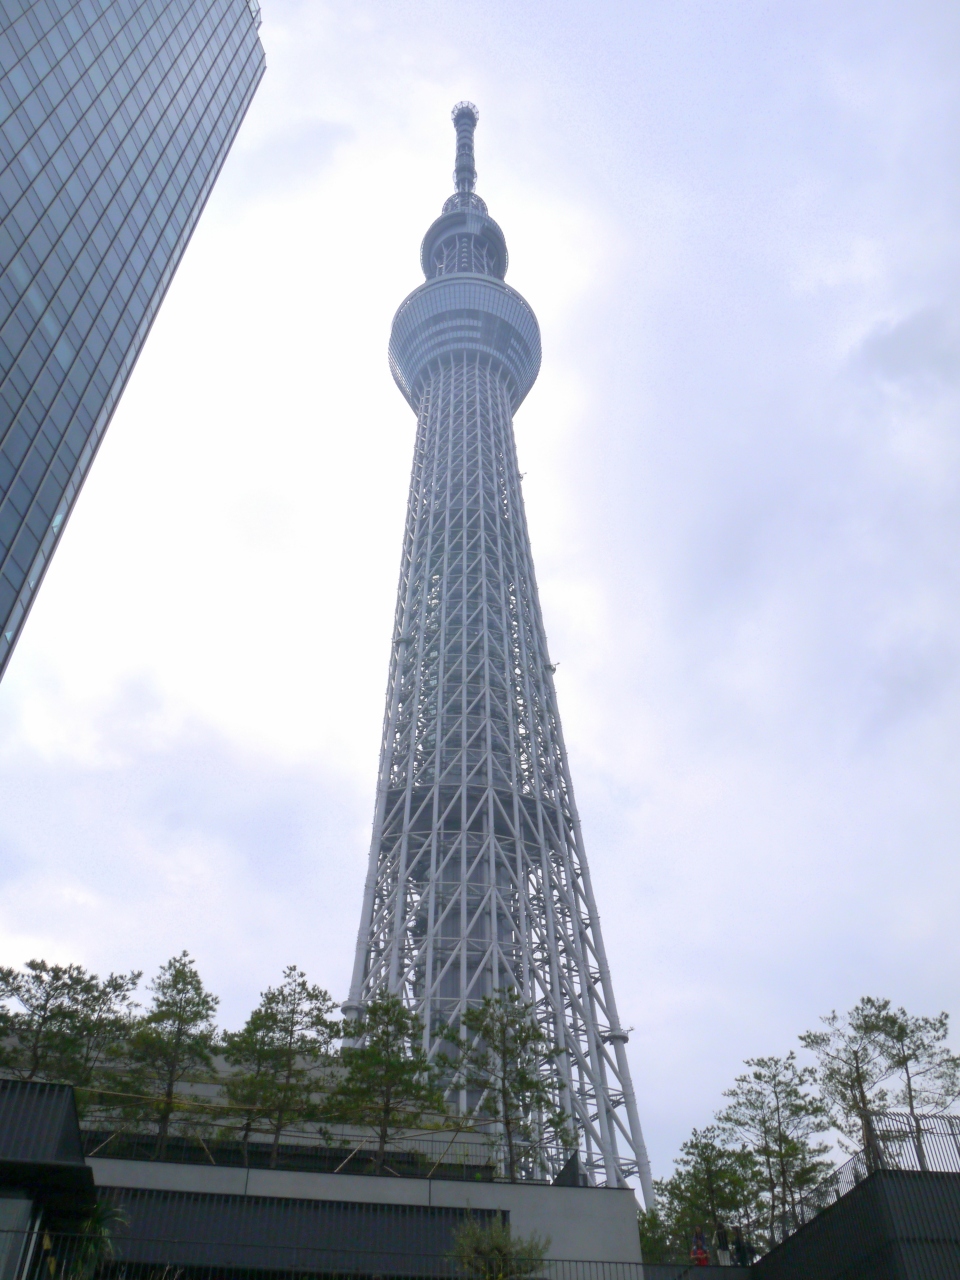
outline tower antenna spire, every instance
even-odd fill
[[[454,176],[455,190],[459,193],[469,194],[475,192],[477,175],[475,165],[474,134],[479,118],[478,108],[470,101],[461,101],[453,107],[452,118],[456,132],[456,154]]]

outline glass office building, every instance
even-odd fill
[[[0,582],[0,675],[4,671],[42,577],[140,349],[265,68],[256,0],[3,0],[0,9]]]

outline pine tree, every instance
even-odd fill
[[[656,1182],[656,1213],[660,1223],[650,1220],[645,1224],[649,1232],[659,1227],[659,1248],[663,1248],[662,1236],[669,1241],[669,1256],[662,1261],[687,1260],[695,1231],[704,1230],[706,1240],[716,1234],[720,1226],[737,1223],[746,1229],[755,1218],[759,1205],[759,1171],[753,1155],[746,1148],[726,1145],[724,1129],[712,1124],[701,1131],[695,1129],[682,1146],[672,1177]]]
[[[921,1119],[922,1114],[942,1114],[960,1095],[960,1058],[947,1048],[945,1042],[949,1033],[949,1015],[943,1011],[937,1017],[910,1016],[904,1008],[890,1009],[888,1000],[877,1003],[880,1045],[892,1075],[901,1085],[893,1100],[896,1105],[905,1106],[911,1118],[918,1161],[921,1170],[928,1169]]]
[[[509,987],[465,1012],[461,1020],[465,1035],[456,1080],[469,1091],[479,1093],[478,1113],[495,1123],[503,1149],[505,1169],[512,1183],[524,1169],[534,1172],[543,1167],[545,1145],[552,1138],[568,1146],[571,1142],[568,1117],[554,1103],[558,1092],[557,1052],[533,1015],[533,1004],[523,1002],[515,988]]]
[[[133,1008],[132,996],[142,974],[109,974],[104,980],[75,963],[63,966],[35,959],[28,961],[21,972],[12,968],[0,968],[0,1002],[5,1006],[14,1003],[19,1008],[4,1008],[0,1014],[0,1067],[23,1080],[44,1079],[73,1085],[82,1090],[89,1090],[101,1074],[109,1057],[116,1052],[126,1036]]]
[[[224,1093],[233,1111],[241,1116],[240,1135],[245,1166],[249,1163],[249,1142],[251,1134],[262,1123],[269,1123],[271,1098],[270,1081],[275,1065],[274,1047],[275,1021],[271,1013],[264,1010],[262,997],[261,1005],[254,1009],[240,1031],[223,1033],[221,1045],[225,1061],[235,1069],[225,1082]],[[231,1123],[225,1135],[230,1137],[235,1128]]]
[[[458,1271],[467,1280],[526,1280],[540,1272],[550,1241],[534,1234],[529,1237],[520,1237],[513,1234],[510,1225],[496,1219],[483,1223],[471,1216],[459,1227],[454,1236],[453,1260],[458,1264]]]
[[[444,1103],[437,1070],[422,1048],[423,1027],[421,1021],[394,996],[381,996],[367,1006],[360,1020],[349,1028],[354,1044],[344,1046],[339,1057],[342,1074],[327,1096],[323,1117],[334,1122],[373,1129],[376,1139],[375,1173],[383,1173],[388,1141],[400,1132],[421,1127],[429,1116],[444,1112]]]
[[[191,956],[185,951],[164,964],[148,989],[154,994],[150,1007],[133,1025],[126,1047],[125,1060],[121,1069],[121,1082],[132,1097],[127,1109],[153,1119],[157,1126],[156,1159],[164,1159],[178,1086],[210,1080],[216,1031],[213,1019],[219,999],[205,989]]]
[[[804,1033],[799,1038],[802,1045],[815,1054],[817,1061],[817,1081],[834,1123],[840,1131],[865,1151],[872,1168],[883,1168],[883,1157],[876,1131],[874,1114],[886,1108],[888,1095],[884,1086],[894,1073],[885,1042],[884,1029],[889,1012],[889,1001],[864,997],[845,1016],[834,1012],[820,1019],[826,1030]]]
[[[813,1067],[799,1067],[792,1051],[785,1058],[771,1057],[746,1060],[749,1073],[737,1077],[733,1088],[723,1095],[731,1101],[717,1118],[723,1128],[741,1140],[753,1155],[760,1169],[765,1192],[771,1240],[774,1236],[776,1222],[784,1216],[794,1225],[801,1220],[800,1204],[803,1193],[817,1183],[832,1167],[825,1158],[829,1145],[816,1139],[830,1127],[827,1107],[812,1088],[816,1074]]]
[[[285,969],[281,986],[263,991],[260,1002],[241,1031],[223,1036],[224,1058],[238,1071],[226,1081],[227,1099],[245,1113],[243,1136],[245,1156],[251,1130],[258,1121],[268,1124],[272,1135],[270,1168],[276,1167],[281,1136],[286,1126],[316,1118],[320,1114],[313,1097],[319,1085],[318,1072],[328,1060],[340,1025],[328,1017],[337,1008],[326,990],[307,982],[306,975],[293,964]]]
[[[678,1252],[672,1241],[670,1231],[659,1206],[664,1197],[664,1181],[659,1179],[655,1186],[658,1201],[648,1209],[638,1210],[638,1226],[640,1238],[642,1263],[649,1264],[671,1263],[679,1260]]]

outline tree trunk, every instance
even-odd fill
[[[284,1113],[281,1109],[277,1115],[276,1121],[274,1127],[269,1164],[270,1169],[276,1169],[278,1160],[280,1139],[283,1127]]]
[[[181,1068],[180,1050],[183,1038],[183,1027],[178,1024],[174,1040],[173,1048],[168,1063],[167,1075],[164,1093],[164,1101],[158,1126],[157,1159],[163,1159],[166,1154],[169,1125],[173,1109],[174,1092],[177,1075]]]
[[[30,1068],[28,1073],[25,1078],[29,1081],[33,1081],[39,1070],[39,1034],[35,1038],[31,1049],[30,1062]]]
[[[183,1041],[184,1027],[178,1022],[170,1055],[167,1061],[167,1075],[164,1093],[164,1101],[161,1111],[158,1127],[158,1140],[155,1158],[162,1160],[166,1153],[169,1124],[173,1109],[173,1101],[175,1085],[178,1073],[182,1070],[180,1052]]]
[[[771,1247],[776,1241],[775,1229],[776,1225],[777,1201],[777,1180],[768,1155],[764,1155],[764,1159],[767,1166],[767,1175],[770,1198],[770,1228],[769,1232]]]
[[[501,1081],[500,1085],[502,1121],[507,1148],[508,1174],[509,1181],[512,1183],[516,1181],[516,1164],[513,1129],[510,1112],[510,1102],[506,1076],[506,1059],[501,1055],[500,1067],[501,1071]],[[502,1052],[506,1052],[505,1047]]]
[[[516,1161],[514,1147],[513,1131],[509,1119],[505,1118],[504,1123],[504,1133],[507,1149],[507,1166],[508,1178],[511,1183],[516,1182]]]
[[[860,1109],[860,1118],[869,1172],[883,1169],[885,1164],[883,1156],[877,1136],[863,1079],[859,1058],[855,1052],[854,1056],[855,1068],[855,1080]]]
[[[163,1160],[166,1154],[169,1124],[173,1108],[173,1087],[171,1082],[165,1091],[163,1103],[160,1110],[158,1122],[158,1134],[154,1159]]]
[[[922,1128],[920,1120],[916,1113],[914,1095],[908,1062],[904,1062],[907,1090],[908,1107],[914,1130],[914,1139],[920,1170],[927,1172],[928,1168],[923,1141]]]
[[[713,1176],[713,1169],[708,1156],[705,1162],[706,1177],[710,1211],[714,1229],[713,1236],[715,1243],[719,1235],[720,1225],[719,1208],[717,1201],[715,1180]]]
[[[386,1145],[388,1136],[391,1110],[391,1090],[387,1089],[384,1095],[384,1103],[381,1115],[378,1138],[378,1145],[375,1166],[375,1175],[381,1175],[384,1166]]]
[[[47,1005],[37,1024],[30,1050],[30,1069],[25,1078],[29,1081],[33,1080],[39,1072],[40,1066],[41,1043],[46,1026],[49,1020],[48,1013],[49,1006]]]
[[[775,1090],[776,1108],[775,1129],[777,1158],[785,1235],[788,1224],[791,1230],[795,1230],[798,1224],[796,1217],[792,1186],[785,1157],[786,1135],[784,1130],[779,1096]]]

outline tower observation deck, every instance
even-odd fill
[[[510,986],[526,1001],[558,1052],[551,1076],[558,1106],[572,1118],[580,1170],[595,1185],[623,1186],[629,1177],[639,1178],[647,1204],[653,1204],[650,1173],[626,1056],[627,1035],[619,1021],[569,773],[531,555],[513,432],[513,416],[535,382],[541,362],[540,328],[529,304],[503,281],[509,261],[504,235],[475,191],[474,136],[479,112],[468,102],[453,110],[457,141],[454,191],[422,241],[421,262],[426,280],[403,301],[394,319],[388,353],[394,378],[418,419],[391,654],[374,824],[348,1016],[382,992],[394,993],[422,1017],[427,1051],[442,1052],[465,1009]],[[545,1159],[556,1174],[572,1154],[558,1145]],[[453,1086],[451,1103],[469,1111],[471,1099]]]

